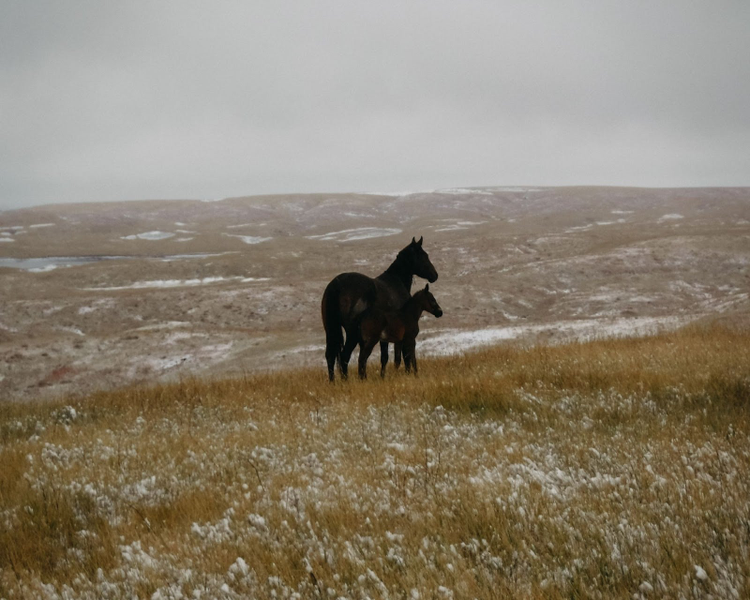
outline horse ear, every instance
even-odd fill
[[[415,239],[415,237],[413,237],[412,240],[412,244],[416,244],[417,243]]]
[[[423,240],[423,236],[421,236],[419,241],[417,242],[419,246],[422,246]]]
[[[425,291],[429,291],[429,283],[427,283],[424,289]]]

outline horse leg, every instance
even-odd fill
[[[354,331],[346,331],[346,341],[340,354],[339,362],[342,378],[346,379],[348,376],[348,365],[352,354],[359,341],[359,337]]]
[[[385,377],[386,366],[388,361],[388,342],[382,341],[380,342],[381,356],[381,378]]]
[[[377,338],[374,340],[360,343],[360,348],[358,360],[358,373],[360,379],[367,379],[366,368],[366,364],[368,359],[377,343]]]
[[[326,357],[328,371],[329,381],[332,382],[335,380],[334,373],[335,364],[338,354],[336,350],[327,346],[325,355]]]
[[[402,360],[402,345],[401,341],[394,344],[394,360],[395,368],[399,370]]]
[[[411,367],[414,366],[416,375],[415,344],[409,343],[405,343],[403,346],[403,353],[406,373],[411,373]]]

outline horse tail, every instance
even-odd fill
[[[327,343],[337,344],[342,348],[344,340],[342,333],[342,321],[340,313],[340,284],[336,278],[329,283],[324,292],[321,304],[321,308],[323,324],[326,334]]]
[[[321,304],[321,309],[323,325],[326,333],[326,359],[328,364],[329,378],[333,380],[333,370],[336,360],[341,360],[340,356],[344,342],[342,331],[342,321],[340,311],[340,284],[337,277],[329,283],[324,292]]]

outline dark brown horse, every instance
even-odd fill
[[[380,342],[400,344],[403,351],[405,367],[407,374],[413,366],[415,376],[417,373],[416,348],[416,338],[419,332],[419,320],[423,312],[429,312],[439,319],[442,315],[443,311],[430,291],[428,283],[424,289],[417,292],[396,312],[388,312],[374,308],[368,310],[362,315],[359,329],[360,333],[360,350],[358,362],[358,372],[361,379],[366,378],[366,363],[375,345]],[[381,353],[381,377],[384,377],[387,360],[387,353]]]
[[[412,281],[415,274],[432,282],[437,281],[438,275],[427,254],[422,247],[423,237],[418,242],[413,238],[411,243],[399,252],[393,263],[375,279],[359,273],[343,273],[334,278],[325,289],[321,305],[323,323],[326,333],[326,356],[329,378],[333,382],[335,364],[338,359],[341,376],[346,379],[351,354],[359,341],[359,316],[369,308],[387,311],[394,311],[402,307],[411,296]],[[345,339],[341,328],[347,333]]]

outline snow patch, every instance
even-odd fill
[[[74,327],[69,327],[64,326],[60,327],[57,327],[56,329],[67,332],[72,333],[79,336],[85,336],[85,333],[83,332],[79,329]]]
[[[79,288],[88,291],[109,291],[131,289],[160,288],[190,287],[225,282],[232,282],[245,283],[263,281],[267,281],[269,278],[239,277],[225,277],[218,276],[183,280],[155,280],[135,282],[126,286],[97,287],[87,288]]]
[[[348,229],[319,235],[305,236],[309,239],[313,239],[321,241],[333,241],[344,242],[367,239],[390,236],[402,233],[402,229],[390,228],[361,227],[363,228]]]
[[[389,197],[405,197],[421,193],[423,192],[417,192],[409,191],[407,192],[364,192],[364,195],[384,196]]]
[[[143,326],[136,329],[136,331],[158,330],[165,329],[171,329],[179,327],[187,326],[191,326],[193,323],[182,321],[167,321],[165,322]]]
[[[39,273],[44,272],[48,272],[54,270],[59,266],[54,264],[50,264],[43,267],[40,267],[28,269],[29,272]]]
[[[484,224],[488,221],[457,221],[456,223],[434,230],[437,232],[445,232],[450,231],[465,230],[471,227]]]
[[[497,192],[523,193],[528,192],[538,192],[545,191],[541,188],[528,187],[510,186],[504,187],[498,187],[486,188],[486,189]]]
[[[624,223],[626,222],[625,219],[620,218],[622,219],[618,219],[615,221],[604,221],[596,222],[596,225],[603,226]]]
[[[669,213],[671,214],[666,214],[659,218],[657,222],[660,223],[671,220],[680,220],[684,218],[684,216],[680,214],[676,213]]]
[[[169,232],[164,232],[156,230],[158,231],[153,231],[130,235],[121,237],[121,239],[130,240],[140,239],[153,241],[167,239],[172,237],[176,234]]]
[[[182,355],[182,356],[155,358],[148,358],[146,362],[153,370],[160,371],[165,371],[181,364],[187,361],[191,358],[190,355]]]
[[[168,255],[157,259],[163,262],[168,262],[174,260],[192,259],[199,258],[207,258],[227,255],[230,254],[237,254],[239,251],[226,251],[228,252],[210,253],[202,253],[180,254]]]
[[[492,192],[482,189],[460,188],[448,188],[446,189],[439,189],[434,191],[434,193],[456,195],[492,195]]]
[[[252,245],[257,244],[268,241],[274,239],[271,237],[246,236],[231,234],[224,233],[223,235],[229,237],[233,237],[241,239],[242,242]]]
[[[661,328],[673,329],[682,325],[689,319],[677,317],[638,317],[640,318],[600,319],[589,319],[574,321],[562,321],[536,325],[500,327],[492,327],[476,331],[445,330],[431,337],[419,341],[420,351],[430,355],[449,355],[497,343],[497,342],[542,334],[550,334],[559,336],[560,341],[576,340],[584,341],[607,337],[624,337],[644,335],[655,333]]]

